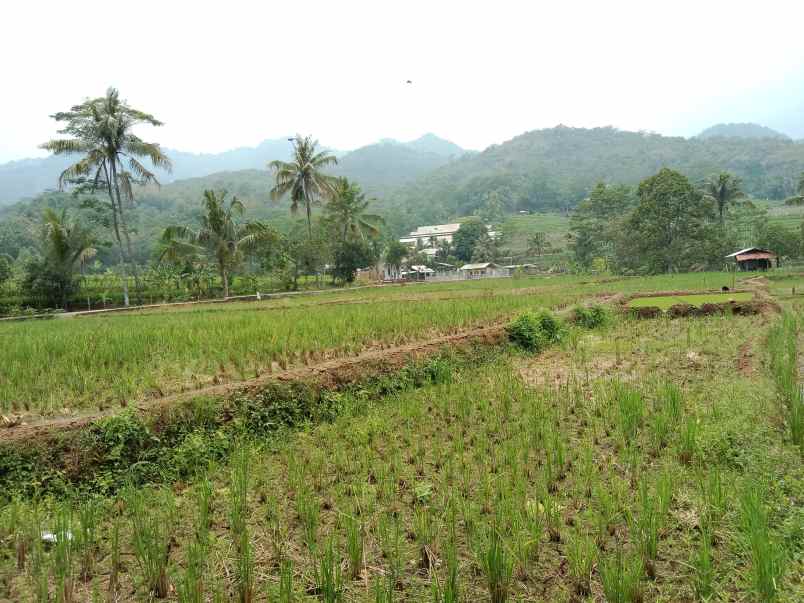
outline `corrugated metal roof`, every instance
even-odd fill
[[[490,268],[496,268],[496,264],[489,262],[484,263],[464,264],[459,270],[476,270]]]
[[[771,251],[764,249],[756,247],[749,247],[725,256],[727,258],[735,257],[751,252],[767,253],[773,255],[774,259],[776,256]]]
[[[763,259],[772,260],[776,258],[775,254],[768,252],[752,252],[750,253],[740,254],[736,256],[736,261],[743,261],[759,259]]]

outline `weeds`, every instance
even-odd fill
[[[772,538],[769,530],[768,511],[762,500],[759,490],[755,487],[747,487],[740,496],[742,534],[751,557],[751,579],[753,590],[760,600],[764,602],[770,602],[776,600],[779,590],[779,581],[783,573],[785,559],[783,550]]]
[[[176,518],[175,502],[171,493],[163,490],[141,490],[127,489],[123,495],[128,509],[132,532],[132,547],[147,591],[157,598],[166,598],[169,589],[167,570],[170,554],[172,536]]]

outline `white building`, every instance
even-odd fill
[[[415,230],[410,232],[406,237],[400,238],[401,243],[413,246],[417,246],[420,240],[424,247],[432,247],[433,241],[437,242],[446,241],[451,243],[454,235],[461,226],[458,222],[453,224],[448,224],[425,226],[419,227]]]

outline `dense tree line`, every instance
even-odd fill
[[[684,174],[665,168],[643,181],[637,187],[599,183],[573,213],[571,247],[576,265],[581,270],[595,269],[630,274],[646,274],[724,268],[726,255],[741,248],[754,245],[769,248],[785,259],[804,256],[804,225],[799,233],[783,226],[769,223],[767,212],[750,201],[743,192],[740,179],[726,172],[711,176],[697,187]]]

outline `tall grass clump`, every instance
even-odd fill
[[[599,571],[604,594],[606,599],[609,603],[637,603],[642,601],[640,582],[643,571],[642,560],[639,555],[631,555],[626,557],[619,548],[615,554],[601,560]]]
[[[755,487],[748,487],[742,493],[740,499],[741,520],[740,524],[745,543],[751,558],[750,572],[752,588],[760,601],[769,602],[776,600],[778,595],[779,583],[784,570],[785,557],[782,547],[771,537],[767,507],[763,502],[759,489]]]
[[[143,582],[148,592],[156,598],[166,598],[169,591],[168,576],[167,571],[174,528],[177,518],[174,498],[170,491],[145,489],[139,490],[131,488],[124,491],[124,497],[129,514],[132,533],[132,544],[135,557],[139,566]]]
[[[73,532],[74,521],[71,509],[68,504],[64,504],[57,510],[55,529],[53,535],[55,540],[53,548],[53,570],[56,583],[56,600],[60,603],[72,603],[74,599],[74,565],[75,543]]]
[[[790,433],[791,441],[804,452],[804,397],[799,380],[799,375],[797,351],[798,325],[796,318],[791,313],[785,313],[782,317],[770,330],[768,336],[768,349],[771,370],[775,381],[777,391],[786,415],[786,420]]]
[[[549,311],[543,309],[535,312],[526,311],[509,324],[506,329],[510,341],[519,347],[529,352],[537,352],[559,341],[563,331],[563,324]]]
[[[491,603],[504,603],[508,600],[513,571],[513,564],[510,556],[503,543],[498,529],[491,528],[482,547],[480,558],[480,564],[485,577],[489,596]]]
[[[212,488],[212,484],[208,479],[204,479],[198,484],[195,495],[196,508],[195,529],[192,540],[187,546],[184,571],[176,588],[181,603],[203,603],[205,594],[204,583],[204,576],[208,554]]]
[[[253,547],[251,543],[248,522],[248,495],[250,487],[250,465],[252,461],[252,455],[248,447],[240,445],[235,452],[232,461],[230,478],[229,505],[229,518],[236,558],[235,563],[235,574],[237,583],[238,599],[240,603],[251,603],[254,599],[255,563]]]
[[[332,540],[331,539],[320,557],[319,563],[316,568],[315,575],[316,589],[319,596],[324,603],[335,603],[342,600],[343,596],[343,582],[340,562],[334,548]]]

